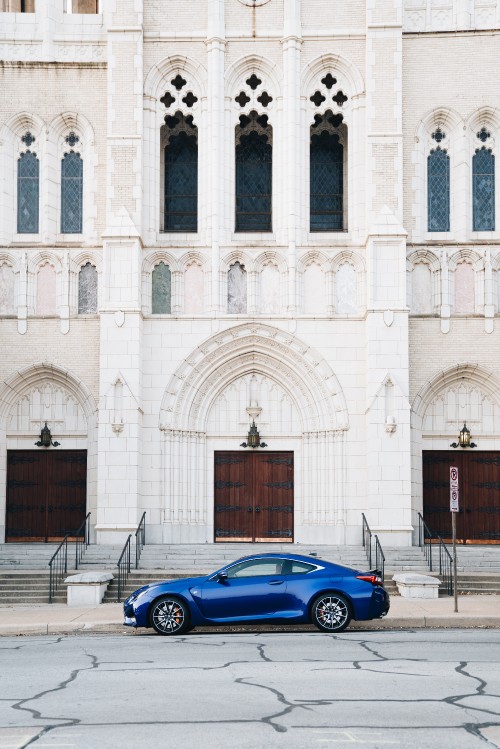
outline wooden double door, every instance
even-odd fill
[[[293,452],[239,452],[216,452],[214,462],[214,529],[215,541],[293,542],[294,492],[294,471]]]
[[[21,450],[9,450],[7,456],[6,541],[53,541],[61,539],[68,533],[73,535],[84,519],[86,512],[86,492],[87,458],[86,450],[60,450],[48,451],[40,449],[27,451]]]
[[[464,542],[500,543],[500,452],[488,451],[453,451],[423,451],[423,509],[424,518],[431,531],[448,540],[451,536],[451,524],[449,478],[449,466],[456,466],[459,471],[459,504],[460,510],[457,516],[457,540]]]

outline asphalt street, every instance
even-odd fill
[[[363,631],[359,629],[334,636],[309,631],[271,632],[191,633],[183,637],[163,638],[145,631],[132,636],[96,635],[3,637],[0,642],[0,748],[41,747],[115,748],[129,745],[207,749],[214,747],[308,749],[312,747],[393,747],[470,749],[500,746],[500,630]]]

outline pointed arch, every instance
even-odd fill
[[[315,83],[318,76],[325,72],[325,70],[332,69],[336,71],[344,78],[349,90],[349,94],[350,98],[359,96],[365,93],[365,85],[362,74],[354,63],[346,57],[340,54],[329,53],[320,56],[311,61],[304,69],[302,75],[302,96],[307,96],[311,88]]]
[[[246,323],[226,330],[211,337],[195,349],[178,368],[168,384],[163,397],[160,413],[160,430],[178,429],[205,432],[211,406],[218,394],[234,380],[249,372],[260,372],[272,379],[281,383],[297,406],[304,432],[322,430],[347,430],[349,423],[345,398],[337,378],[326,361],[313,349],[295,336],[277,328],[262,324]]]

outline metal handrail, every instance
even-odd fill
[[[381,575],[382,582],[384,581],[385,569],[385,556],[383,552],[382,547],[379,540],[378,535],[374,535],[375,543],[375,568],[380,571]]]
[[[83,555],[90,543],[90,524],[89,519],[92,512],[88,512],[85,518],[75,533],[76,538],[75,559],[75,570],[77,570],[83,556]]]
[[[421,513],[418,513],[419,521],[419,547],[424,549],[425,558],[429,566],[429,570],[433,572],[432,554],[433,540],[437,541],[439,550],[439,575],[442,579],[443,589],[448,595],[453,595],[453,559],[445,543],[439,534],[433,534],[425,522]]]
[[[49,580],[49,603],[52,603],[53,598],[60,585],[61,581],[67,572],[67,564],[68,538],[69,534],[66,534],[49,562],[50,579]]]
[[[117,564],[118,568],[118,584],[117,601],[121,602],[121,596],[131,569],[130,559],[131,561],[131,542],[132,534],[129,534]]]
[[[372,565],[372,534],[364,513],[362,513],[362,543],[366,553],[369,564],[370,570]]]
[[[145,521],[146,513],[144,511],[140,521],[135,534],[135,546],[136,554],[135,569],[139,569],[139,562],[141,553],[143,548],[145,544]]]
[[[433,571],[432,544],[433,535],[420,512],[418,512],[419,523],[418,534],[418,542],[419,548],[423,549],[425,559],[431,572]]]

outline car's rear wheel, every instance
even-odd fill
[[[189,612],[186,604],[177,598],[169,596],[165,596],[154,602],[150,612],[150,621],[155,631],[161,635],[176,635],[183,634],[191,628],[189,621]]]
[[[313,624],[322,631],[331,632],[339,632],[344,630],[350,622],[352,617],[350,604],[343,596],[337,593],[325,593],[318,597],[312,605],[311,612],[311,619]]]

